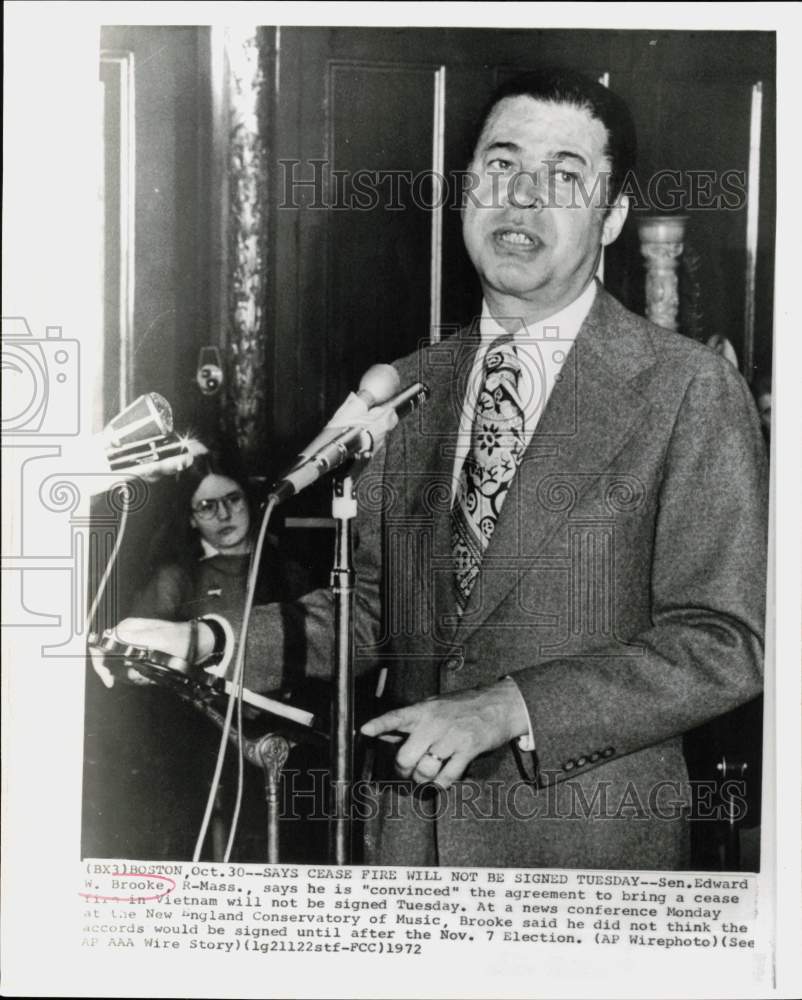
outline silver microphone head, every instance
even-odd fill
[[[170,434],[173,430],[173,418],[172,409],[168,401],[157,392],[149,392],[138,397],[108,423],[104,431],[109,446],[114,448],[125,447],[138,443],[147,442]]]

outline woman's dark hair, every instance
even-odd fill
[[[485,106],[472,146],[474,152],[490,115],[500,101],[508,97],[527,96],[540,101],[570,105],[585,110],[605,126],[607,133],[606,155],[611,163],[607,204],[612,204],[620,192],[625,179],[635,166],[637,150],[636,132],[633,119],[626,103],[606,87],[592,79],[572,70],[553,68],[545,68],[517,75],[501,83]]]
[[[170,483],[168,497],[165,501],[168,509],[159,529],[155,531],[149,548],[147,564],[151,573],[163,564],[172,563],[188,566],[197,562],[203,552],[199,534],[190,524],[192,513],[191,504],[192,498],[203,481],[209,475],[225,476],[238,484],[242,489],[247,499],[252,531],[255,526],[256,501],[244,471],[234,459],[207,453],[196,457],[189,468],[179,473],[176,479]]]

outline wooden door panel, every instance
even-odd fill
[[[339,399],[357,384],[367,365],[401,356],[413,350],[428,331],[431,258],[431,213],[423,206],[431,203],[431,184],[426,176],[432,168],[436,66],[354,62],[329,64],[328,91],[329,204],[335,206],[330,210],[327,228],[328,274],[327,327],[332,390]]]

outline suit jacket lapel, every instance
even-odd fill
[[[460,335],[424,349],[421,360],[420,377],[430,388],[430,397],[419,412],[419,421],[405,428],[407,452],[405,466],[407,497],[405,508],[410,517],[419,521],[421,530],[431,533],[431,560],[421,559],[417,566],[407,569],[416,581],[417,592],[431,595],[434,642],[449,643],[457,623],[451,541],[451,501],[455,447],[468,380],[479,341],[478,319]]]
[[[531,572],[531,563],[569,515],[576,498],[586,492],[608,468],[646,418],[650,403],[627,383],[654,360],[650,345],[642,337],[634,338],[627,313],[601,287],[563,367],[561,380],[556,384],[506,498],[482,564],[482,571],[452,640],[462,643],[493,614],[498,605],[515,587],[522,573]]]

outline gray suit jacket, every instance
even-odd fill
[[[403,386],[419,378],[432,389],[428,403],[396,430],[360,480],[358,667],[388,666],[387,701],[404,704],[513,675],[527,704],[537,747],[532,755],[507,745],[479,758],[447,795],[411,795],[386,787],[376,799],[379,816],[368,826],[368,856],[381,863],[632,868],[680,868],[687,863],[685,814],[691,799],[680,734],[760,692],[767,528],[765,458],[758,422],[746,384],[727,361],[694,342],[654,326],[628,312],[600,287],[509,491],[464,616],[456,616],[450,534],[450,514],[454,442],[478,333],[476,326],[441,344],[423,348],[397,364]],[[305,634],[307,672],[325,676],[331,664],[331,606],[328,594],[319,591],[297,605],[295,627]],[[287,609],[258,609],[252,629],[248,686],[274,686],[275,672],[256,665],[265,650],[274,664],[287,634]]]

